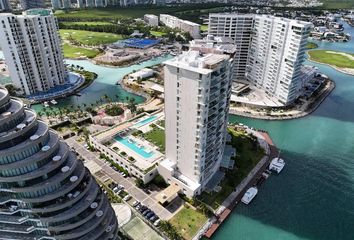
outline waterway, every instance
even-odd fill
[[[93,64],[91,61],[85,60],[66,60],[66,64],[72,64],[82,66],[86,70],[94,72],[98,74],[97,78],[91,85],[80,92],[80,96],[72,96],[62,99],[58,100],[58,105],[55,107],[68,107],[72,106],[76,107],[80,105],[86,104],[88,107],[91,104],[95,104],[99,99],[105,95],[109,97],[114,101],[118,101],[123,102],[127,101],[127,97],[130,98],[134,98],[136,103],[140,103],[145,100],[143,97],[133,94],[126,92],[120,85],[115,84],[120,80],[127,74],[140,69],[162,63],[164,61],[172,57],[169,55],[160,57],[154,58],[145,62],[127,67],[123,67],[119,68],[115,67],[109,67],[97,65]],[[41,104],[36,104],[31,107],[37,111],[41,111],[43,107]]]
[[[336,88],[332,93],[314,113],[307,117],[300,119],[284,121],[267,121],[231,116],[230,121],[243,123],[253,127],[267,130],[276,144],[280,148],[282,157],[286,160],[286,165],[282,173],[278,176],[272,176],[261,186],[258,194],[252,203],[247,206],[240,204],[212,238],[214,239],[257,240],[354,240],[354,77],[344,74],[324,65],[309,63],[318,67],[324,73],[336,82]],[[354,53],[354,39],[347,43],[319,43],[319,48]],[[346,31],[354,38],[354,29],[345,24]]]

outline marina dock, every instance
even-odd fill
[[[269,164],[272,159],[278,156],[278,150],[274,144],[268,133],[263,131],[258,132],[263,136],[269,147],[269,154],[264,157],[255,167],[250,173],[247,178],[245,178],[235,190],[224,202],[225,208],[220,211],[216,213],[216,221],[213,222],[209,228],[204,234],[204,236],[210,239],[217,230],[235,208],[249,187],[251,187],[257,183],[263,177],[262,174],[267,168]]]

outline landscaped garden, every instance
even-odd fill
[[[165,131],[162,129],[158,127],[153,125],[152,128],[154,128],[150,131],[142,135],[143,138],[157,146],[161,152],[164,152],[165,150]]]
[[[118,116],[123,114],[124,113],[124,109],[121,107],[117,105],[107,105],[105,108],[105,113],[110,116]]]
[[[180,211],[169,220],[169,222],[184,239],[192,239],[203,224],[207,221],[208,217],[204,214],[194,209],[188,205],[185,205]]]
[[[318,45],[316,43],[312,42],[308,42],[306,46],[307,49],[313,49],[318,48]]]
[[[230,127],[228,130],[232,137],[230,144],[235,147],[237,152],[237,156],[233,158],[235,160],[235,164],[234,169],[230,170],[226,172],[225,179],[221,183],[222,191],[209,193],[203,192],[198,198],[199,200],[205,203],[215,209],[233,192],[236,186],[241,183],[241,182],[257,164],[261,160],[264,155],[264,150],[260,147],[256,137],[248,135],[242,130],[236,130]]]

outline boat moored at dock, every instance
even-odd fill
[[[248,205],[254,198],[257,194],[258,193],[258,189],[256,187],[252,187],[248,189],[244,195],[241,200],[244,204]]]
[[[269,166],[269,170],[272,171],[273,171],[279,174],[281,172],[285,165],[285,161],[282,159],[278,157],[276,158],[274,158],[271,162]]]

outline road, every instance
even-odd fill
[[[75,137],[73,137],[65,140],[69,146],[73,148],[85,161],[84,162],[85,166],[92,167],[92,162],[94,162],[94,165],[99,167],[101,169],[95,169],[102,172],[113,181],[124,186],[125,190],[135,199],[151,209],[163,220],[168,220],[174,215],[166,209],[157,202],[154,197],[158,192],[152,192],[149,194],[147,194],[137,187],[134,182],[135,178],[124,178],[117,172],[110,167],[108,163],[104,161],[99,158],[99,153],[95,153],[88,150],[81,144],[75,140]],[[102,182],[106,180],[104,176],[98,176]]]

